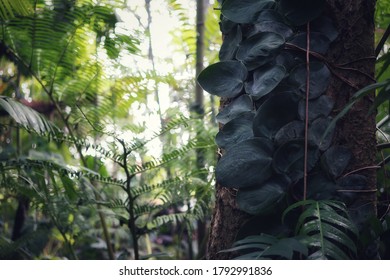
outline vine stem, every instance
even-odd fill
[[[307,181],[308,159],[308,139],[309,117],[309,104],[310,82],[310,22],[308,22],[307,25],[307,32],[306,59],[306,90],[305,111],[305,130],[304,151],[304,175],[303,182],[304,186],[303,195],[303,200],[305,201],[307,197]]]

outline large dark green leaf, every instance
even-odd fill
[[[253,104],[251,98],[247,95],[245,94],[240,96],[234,100],[224,108],[223,109],[216,117],[217,121],[221,123],[221,124],[225,124],[230,121],[237,117],[243,113],[248,112],[252,112],[253,110]]]
[[[245,36],[249,37],[253,36],[262,32],[272,32],[276,33],[280,35],[285,39],[286,39],[290,38],[293,34],[293,32],[291,28],[285,24],[281,22],[273,21],[263,21],[260,23],[258,23],[252,26],[251,27],[249,31]]]
[[[217,95],[221,97],[232,98],[238,96],[243,89],[244,83],[248,73],[246,67],[241,63],[237,61],[223,61],[209,66],[202,71],[198,77],[198,82],[202,87],[205,90],[211,94]]]
[[[305,127],[304,122],[296,120],[289,123],[284,126],[276,133],[275,138],[275,142],[278,146],[284,144],[284,143],[292,140],[303,139],[304,137],[304,133]]]
[[[272,160],[273,146],[272,142],[264,138],[255,138],[253,139],[249,139],[232,146],[220,160],[216,167],[216,180],[221,186],[233,188],[242,188],[255,187],[260,185],[271,177],[272,173]]]
[[[330,18],[323,16],[320,17],[312,21],[310,25],[310,30],[314,32],[319,32],[323,34],[328,37],[328,39],[332,42],[337,38],[338,34],[338,32],[334,25],[332,20]]]
[[[328,50],[331,42],[328,37],[321,33],[317,32],[310,32],[310,51],[322,54],[325,54]],[[303,49],[307,49],[307,34],[306,32],[302,32],[292,37],[289,43],[293,44]]]
[[[248,213],[253,215],[262,214],[266,214],[274,210],[277,206],[280,201],[285,197],[286,191],[290,183],[289,178],[281,176],[273,177],[261,185],[253,188],[247,188],[239,190],[237,196],[237,202],[240,209]]]
[[[310,76],[309,74],[310,82],[310,90],[309,99],[313,99],[317,98],[325,92],[329,84],[331,74],[329,70],[325,64],[317,62],[311,62],[310,65]],[[307,73],[306,64],[301,64],[292,70],[290,74],[290,81],[294,84],[299,88],[299,92],[302,97],[306,97],[306,89]]]
[[[279,51],[281,49],[285,42],[284,38],[280,35],[276,33],[270,32],[264,32],[253,36],[248,39],[243,41],[237,51],[236,58],[244,63],[251,70],[263,65],[273,60],[273,58]]]
[[[339,177],[344,171],[347,167],[352,157],[352,152],[347,147],[341,146],[332,146],[323,154],[321,158],[321,162],[323,167],[331,177],[335,179]]]
[[[220,61],[222,61],[231,60],[235,58],[235,55],[239,45],[242,39],[242,35],[241,28],[238,24],[236,27],[232,29],[229,33],[225,35],[223,42],[223,43],[220,49],[219,56]]]
[[[245,83],[245,91],[256,100],[264,96],[270,92],[282,81],[286,74],[286,70],[283,66],[279,65],[269,65],[271,66],[262,67],[255,71],[253,75],[253,80],[249,82]]]
[[[325,138],[323,138],[323,134],[324,135],[326,130],[331,126],[332,120],[330,117],[328,118],[319,118],[314,121],[313,122],[309,127],[308,138],[309,138],[309,142],[315,145],[322,151],[324,151],[329,148],[332,142],[333,135],[334,133],[334,129],[332,129],[330,133],[329,132]]]
[[[254,115],[254,113],[250,112],[246,112],[236,118],[225,124],[221,130],[220,130],[216,136],[216,141],[219,147],[223,149],[227,149],[235,144],[247,139],[253,138],[253,133],[252,126]]]
[[[318,17],[322,12],[325,5],[325,0],[280,0],[279,4],[281,13],[293,24],[298,26],[305,24],[310,21]]]
[[[225,0],[222,5],[221,11],[224,16],[234,22],[239,23],[251,23],[259,12],[264,9],[272,7],[275,2],[272,0]]]
[[[280,94],[276,94],[272,96],[264,102],[258,110],[255,117],[253,125],[254,135],[258,137],[266,137],[272,139],[280,128],[297,118],[297,99],[295,95],[290,93],[284,93]]]
[[[302,178],[304,174],[304,156],[305,152],[304,145],[304,140],[300,139],[287,142],[279,147],[276,151],[274,155],[273,162],[273,167],[275,171],[281,174],[285,174],[289,176],[292,181],[295,182]],[[307,172],[311,171],[316,164],[320,156],[318,149],[310,146],[308,150],[308,161]]]
[[[332,98],[328,96],[324,95],[321,95],[320,97],[314,100],[310,100],[309,103],[309,122],[311,122],[316,119],[320,117],[325,117],[325,118],[329,116],[334,106],[334,102]],[[303,120],[306,118],[306,111],[305,107],[306,103],[305,100],[301,100],[298,107],[298,111],[300,119]]]

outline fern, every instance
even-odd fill
[[[345,206],[343,203],[331,201],[312,201],[308,200],[299,202],[292,205],[284,212],[283,218],[293,210],[304,206],[304,211],[300,216],[296,225],[295,233],[299,236],[302,243],[306,244],[310,251],[309,259],[349,259],[356,255],[356,246],[352,238],[359,236],[356,226],[350,220]]]
[[[3,0],[1,1],[0,2],[0,19],[3,20],[9,20],[13,18],[18,15],[27,16],[31,14],[33,10],[29,0]]]

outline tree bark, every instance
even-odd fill
[[[335,100],[335,114],[343,109],[353,94],[358,90],[374,82],[375,62],[375,48],[374,37],[375,27],[374,22],[375,0],[327,0],[327,15],[332,18],[339,32],[339,38],[332,44],[327,56],[327,60],[334,65],[332,79],[327,93]],[[357,200],[349,206],[351,216],[357,224],[360,230],[364,228],[370,218],[376,216],[376,170],[372,167],[376,166],[376,125],[375,114],[368,115],[369,109],[373,102],[373,94],[357,102],[347,115],[337,123],[334,143],[344,145],[350,148],[353,154],[353,159],[348,171],[353,172],[359,169],[355,174],[365,175],[368,179],[367,188],[361,191]],[[360,257],[366,259],[376,258],[377,251],[375,244],[370,244],[361,248]],[[336,66],[341,65],[349,70]]]
[[[339,33],[338,39],[333,43],[326,57],[333,74],[327,94],[335,100],[335,115],[344,107],[356,91],[373,82],[375,68],[374,27],[374,20],[375,0],[327,0],[326,15],[332,19]],[[373,94],[359,101],[345,117],[337,123],[334,144],[344,145],[350,148],[354,157],[348,171],[367,176],[368,185],[366,189],[360,191],[358,200],[349,206],[353,218],[357,221],[358,227],[362,230],[370,218],[376,215],[376,180],[375,169],[371,168],[375,166],[376,148],[376,123],[374,114],[368,115],[368,111],[373,99]],[[230,259],[233,255],[226,253],[220,253],[221,250],[230,248],[242,226],[251,217],[237,208],[234,192],[221,186],[217,186],[216,197],[216,204],[211,224],[211,230],[209,238],[207,259]],[[360,248],[359,258],[366,259],[376,258],[377,254],[376,242],[372,244],[366,244]],[[221,100],[221,109],[227,104],[228,100]]]

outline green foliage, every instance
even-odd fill
[[[278,237],[266,234],[255,235],[247,237],[234,243],[232,248],[223,252],[240,252],[240,256],[236,259],[325,259],[350,259],[356,257],[357,251],[355,241],[358,236],[358,231],[355,225],[350,219],[345,205],[339,202],[322,200],[318,201],[307,200],[298,202],[288,207],[284,212],[282,218],[284,221],[290,215],[295,216],[295,212],[299,211],[303,208],[304,210],[300,213],[295,225],[295,229],[292,237],[280,236]]]
[[[353,105],[356,101],[373,89],[381,87],[387,88],[387,83],[381,83],[359,90],[337,117],[332,117],[334,102],[331,97],[325,95],[330,83],[333,66],[325,62],[323,55],[339,34],[331,19],[322,15],[326,1],[283,1],[234,1],[226,0],[221,2],[221,19],[220,28],[225,40],[220,51],[220,62],[209,66],[200,74],[198,82],[208,93],[231,99],[216,118],[223,125],[216,137],[217,144],[224,152],[216,168],[216,180],[222,187],[238,189],[236,199],[239,209],[265,220],[277,220],[283,210],[294,218],[298,215],[294,228],[292,220],[284,225],[271,225],[261,236],[251,236],[236,243],[234,248],[225,252],[238,251],[243,253],[242,257],[251,259],[272,258],[346,259],[357,257],[357,229],[349,219],[346,206],[326,200],[332,199],[352,203],[357,197],[350,189],[363,190],[367,187],[366,177],[355,174],[344,174],[352,159],[350,148],[332,143],[335,124]],[[387,95],[385,91],[378,96],[374,109],[385,101]],[[240,71],[222,69],[221,65],[237,65]],[[278,232],[279,227],[284,228],[281,238],[267,234]],[[226,87],[219,92],[215,90],[224,78]],[[245,66],[246,71],[242,70],[240,63]],[[241,235],[246,236],[246,231],[242,230]],[[298,208],[303,209],[301,215]]]

